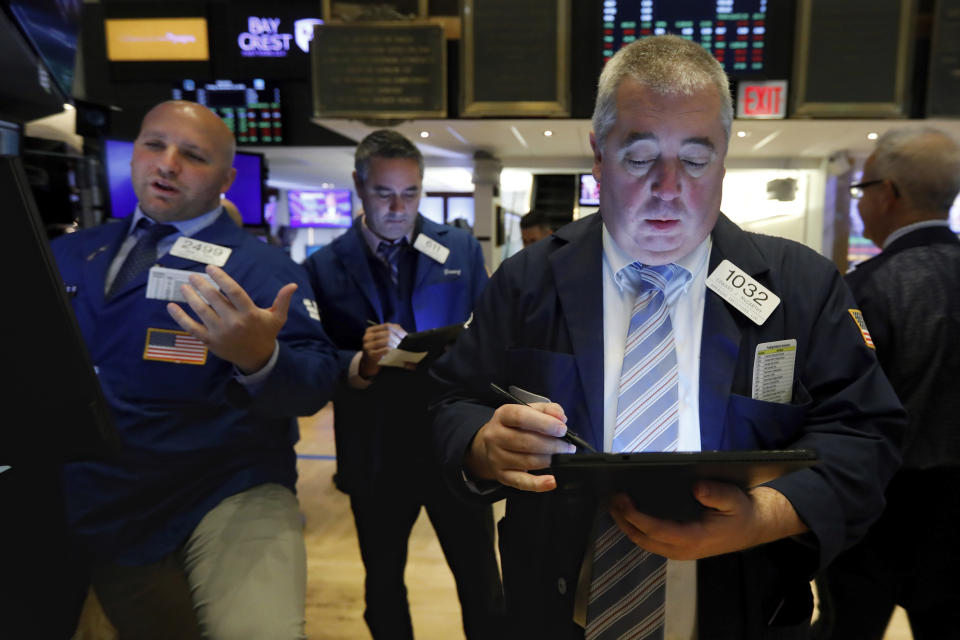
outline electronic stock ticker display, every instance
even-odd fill
[[[180,87],[173,89],[173,99],[191,100],[208,107],[221,118],[235,135],[238,144],[278,144],[283,142],[283,134],[279,88],[261,79],[253,79],[252,81],[238,82],[227,80],[218,80],[208,83],[185,80]]]
[[[602,9],[603,35],[602,42],[604,63],[625,44],[644,37],[669,33],[690,39],[702,45],[720,61],[729,75],[764,73],[767,0],[604,0]]]

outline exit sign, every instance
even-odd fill
[[[780,119],[785,118],[786,112],[787,90],[787,81],[766,81],[762,82],[742,81],[738,84],[737,117],[745,119]]]

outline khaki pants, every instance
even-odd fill
[[[305,640],[306,556],[298,503],[293,493],[282,485],[264,484],[227,498],[206,514],[182,548],[157,563],[138,567],[103,565],[93,568],[93,586],[104,610],[118,631],[121,640],[213,639]]]

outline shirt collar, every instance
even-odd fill
[[[907,225],[896,230],[889,235],[885,241],[882,248],[886,249],[895,241],[901,237],[913,231],[925,228],[936,227],[949,227],[949,221],[942,219],[937,219],[933,220],[927,220]]]
[[[366,243],[373,255],[377,255],[377,250],[381,242],[385,242],[389,244],[394,244],[400,241],[401,238],[391,241],[385,240],[377,235],[367,226],[365,214],[361,215],[361,222],[360,226],[361,232]],[[416,222],[412,230],[404,236],[408,243],[412,245],[412,237],[418,226]]]
[[[712,246],[712,237],[709,235],[692,251],[674,262],[689,272],[693,276],[681,284],[681,278],[676,278],[669,283],[664,295],[669,298],[676,294],[684,293],[692,281],[696,279],[700,271],[706,268]],[[636,261],[633,257],[621,248],[610,233],[605,224],[602,224],[602,234],[603,256],[610,268],[619,289],[624,292],[624,287],[618,274],[626,267]],[[675,287],[682,287],[681,291],[674,291]]]
[[[216,208],[204,214],[187,220],[177,221],[166,223],[175,227],[180,234],[190,237],[214,223],[221,213],[221,208],[218,204]],[[152,222],[156,222],[142,211],[138,203],[130,223],[128,233],[132,233],[140,219],[146,218]]]

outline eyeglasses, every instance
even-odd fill
[[[863,197],[865,188],[886,182],[888,181],[884,179],[876,179],[853,184],[849,186],[849,191],[852,198],[859,199]],[[893,182],[890,182],[892,188],[895,196],[899,198],[899,192],[896,186]]]

